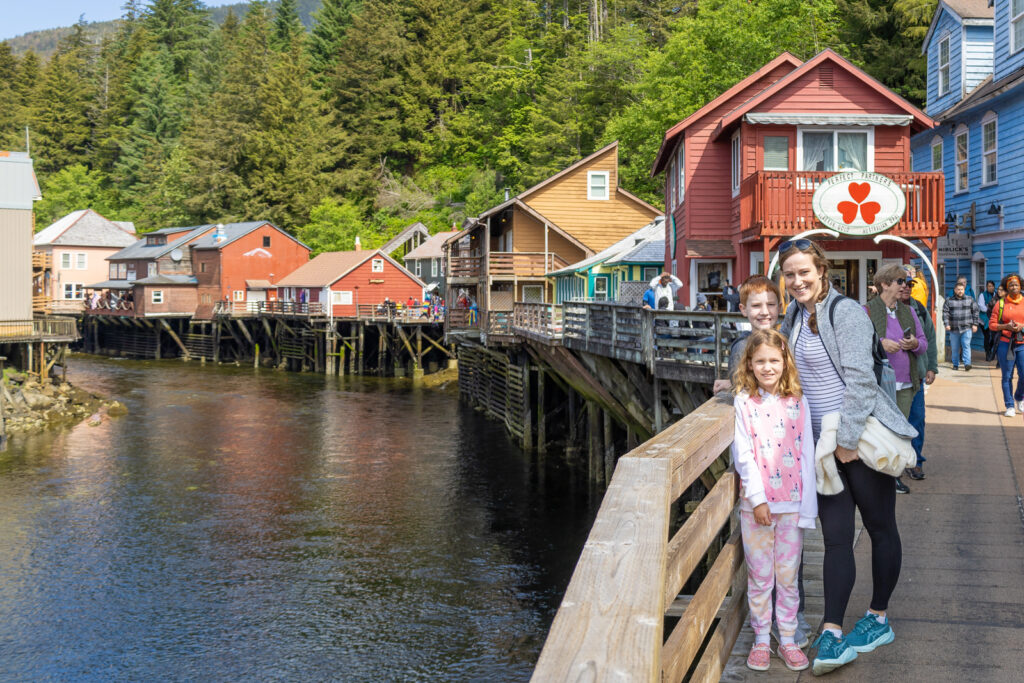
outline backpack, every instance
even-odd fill
[[[888,360],[880,340],[872,324],[872,350],[873,370],[878,386],[896,403],[896,384],[895,373]],[[834,315],[835,309],[840,300],[847,299],[854,300],[849,297],[838,296],[829,304],[829,321],[834,331]]]

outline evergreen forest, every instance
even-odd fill
[[[73,27],[47,59],[31,51],[16,55],[8,42],[0,42],[0,149],[24,150],[26,126],[44,199],[35,206],[40,228],[70,211],[90,207],[113,219],[134,221],[140,232],[175,225],[266,219],[295,234],[317,251],[351,248],[356,235],[369,248],[415,220],[435,231],[451,227],[552,174],[613,140],[620,140],[621,186],[660,206],[660,179],[650,177],[650,167],[665,130],[786,49],[803,60],[831,47],[916,104],[923,104],[925,64],[919,48],[938,0],[322,0],[307,29],[299,17],[307,2],[252,0],[243,16],[231,10],[218,19],[198,0],[128,0],[113,30],[94,31],[84,22]]]

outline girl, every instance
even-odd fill
[[[780,640],[778,655],[789,669],[799,671],[808,668],[808,659],[794,642],[799,604],[798,573],[802,547],[802,529],[814,529],[817,512],[813,442],[810,414],[802,398],[794,361],[785,338],[773,329],[759,329],[750,334],[735,376],[735,435],[732,447],[733,461],[742,481],[740,508],[742,537],[748,572],[748,596],[751,623],[756,639],[746,662],[750,669],[761,671],[769,669],[769,640],[772,621],[771,593],[776,590],[775,618],[779,626]]]

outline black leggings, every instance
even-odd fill
[[[875,471],[858,460],[845,464],[836,462],[845,489],[840,493],[828,496],[818,495],[819,516],[822,528],[825,548],[823,567],[824,601],[824,621],[842,626],[845,613],[856,578],[856,568],[853,545],[855,520],[854,505],[860,510],[864,527],[871,539],[872,551],[871,555],[873,588],[870,606],[873,610],[884,611],[898,580],[901,568],[902,548],[895,517],[895,478]]]

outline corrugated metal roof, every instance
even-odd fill
[[[32,159],[25,153],[15,152],[0,152],[0,209],[9,209],[32,210],[33,202],[42,198],[34,171]]]
[[[107,289],[126,290],[131,288],[134,284],[134,282],[126,280],[108,280],[84,286],[89,289]]]
[[[442,247],[447,239],[457,234],[460,231],[443,231],[433,235],[426,241],[419,246],[408,253],[403,260],[413,259],[440,258],[442,255]]]
[[[70,246],[123,248],[135,243],[136,237],[114,222],[107,219],[90,208],[70,213],[34,235],[34,246],[52,245],[57,246]]]
[[[382,254],[375,250],[327,252],[320,254],[285,277],[278,281],[277,286],[298,287],[324,287],[336,281],[346,273],[370,258]]]
[[[157,274],[148,277],[135,280],[135,284],[148,285],[189,285],[198,284],[197,280],[194,276],[179,274]]]
[[[913,122],[913,116],[898,114],[839,114],[817,113],[783,113],[751,112],[744,115],[744,120],[749,123],[756,124],[795,125],[843,125],[866,126],[886,125],[891,126],[906,126]]]
[[[223,224],[224,239],[219,242],[216,241],[217,235],[217,229],[193,242],[191,246],[196,249],[219,249],[248,234],[261,226],[270,224],[266,221],[250,221],[252,222],[233,223]]]
[[[628,251],[632,250],[645,241],[652,239],[664,239],[664,217],[660,216],[644,227],[594,255],[560,270],[548,273],[549,277],[568,274],[588,269],[594,265],[608,261]]]
[[[214,225],[205,225],[192,228],[182,228],[164,229],[148,233],[131,245],[108,257],[107,260],[114,261],[144,259],[157,259],[170,252],[174,249],[200,236],[206,231],[212,229]],[[167,243],[154,245],[147,244],[147,237],[154,234],[168,234]]]

